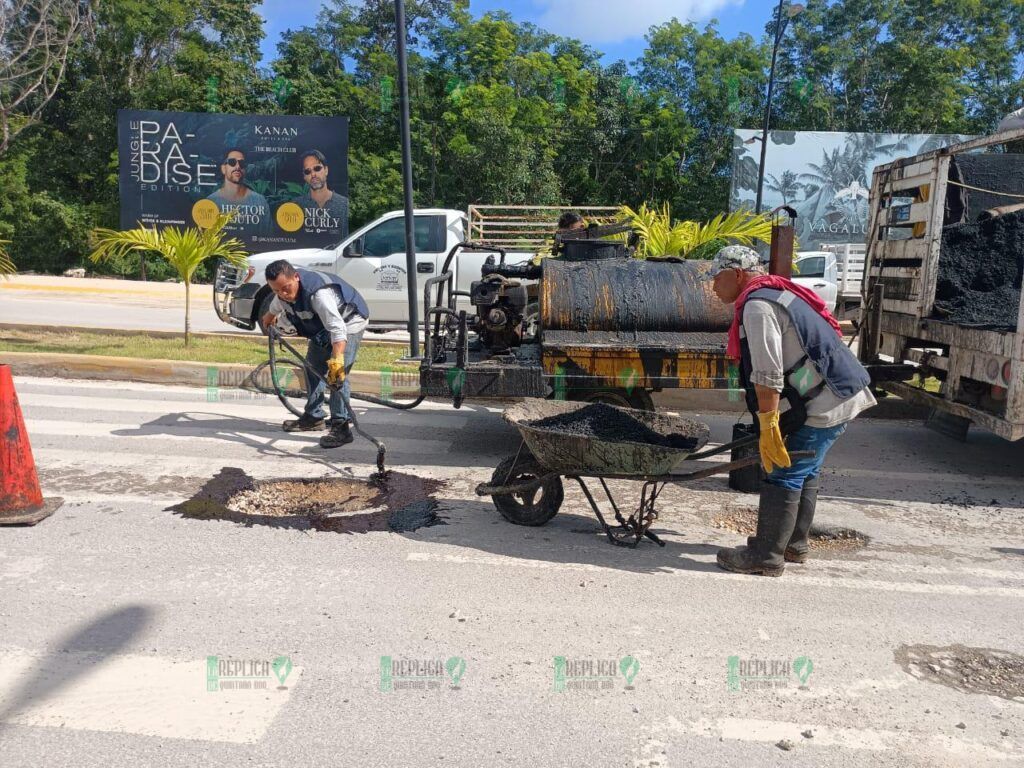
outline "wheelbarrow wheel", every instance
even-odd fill
[[[527,526],[542,526],[557,514],[564,499],[564,491],[560,476],[546,481],[533,491],[520,494],[497,494],[492,496],[493,502],[502,516],[511,523]],[[514,456],[503,460],[492,474],[491,485],[502,486],[522,483],[542,477],[546,472],[532,457]]]

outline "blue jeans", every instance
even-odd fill
[[[805,480],[818,476],[828,451],[846,429],[846,423],[832,427],[820,428],[804,426],[787,437],[785,441],[787,452],[814,451],[813,457],[793,460],[790,468],[777,468],[766,477],[767,483],[792,490],[802,490]]]
[[[310,387],[305,408],[305,415],[310,418],[320,419],[324,417],[323,408],[326,386],[327,362],[332,356],[332,346],[329,332],[324,330],[309,340],[305,359],[306,363],[322,377],[310,382]],[[336,421],[346,421],[350,418],[345,404],[350,394],[350,385],[348,376],[354,363],[363,333],[348,334],[344,356],[346,378],[341,388],[331,390],[329,401],[330,418]],[[306,376],[311,380],[315,377]]]

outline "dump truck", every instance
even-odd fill
[[[914,376],[878,384],[882,389],[933,409],[931,421],[949,433],[963,437],[971,423],[1012,441],[1024,437],[1024,309],[1021,299],[1021,278],[1024,265],[1024,129],[1003,132],[888,163],[875,169],[871,186],[867,267],[863,288],[859,357],[868,366],[887,363],[910,365]]]

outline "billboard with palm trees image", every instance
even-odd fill
[[[796,232],[804,248],[815,248],[818,244],[865,242],[868,219],[868,201],[874,167],[899,158],[911,156],[972,138],[966,135],[945,135],[770,131],[766,153],[762,208],[769,210],[781,205],[789,205],[797,211]],[[734,133],[730,210],[754,209],[759,167],[761,130],[736,129]]]

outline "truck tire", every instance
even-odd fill
[[[564,490],[560,476],[544,482],[533,494],[495,494],[492,499],[499,512],[505,519],[514,524],[534,527],[543,525],[556,515],[564,499]],[[507,458],[500,463],[492,475],[490,484],[499,486],[516,484],[540,477],[547,472],[530,455],[521,455]]]
[[[629,391],[619,388],[609,388],[598,390],[570,390],[568,398],[570,400],[581,402],[604,403],[620,407],[630,408],[652,412],[656,411],[650,392],[641,388],[634,389]]]

